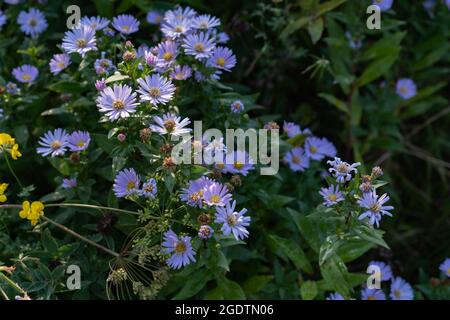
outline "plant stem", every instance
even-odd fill
[[[130,214],[139,215],[139,213],[134,211],[127,210],[109,207],[93,205],[86,204],[72,203],[58,203],[56,204],[45,204],[45,207],[77,207],[94,209],[101,210],[105,210],[118,212]]]
[[[5,151],[4,154],[4,155],[8,168],[14,177],[18,184],[21,188],[22,189],[23,189],[23,185],[21,183],[19,179],[15,173],[10,163],[7,155]]]
[[[1,272],[0,273],[0,278],[2,279],[13,288],[23,295],[27,295],[27,294],[20,286],[10,279],[5,275]]]

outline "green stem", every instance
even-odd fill
[[[23,295],[27,295],[27,294],[20,286],[10,279],[5,275],[1,272],[0,273],[0,278],[2,279],[13,288]]]
[[[7,155],[5,151],[4,154],[4,155],[8,168],[16,180],[18,184],[21,188],[22,189],[23,189],[23,185],[21,183],[19,179],[15,173],[10,163]]]

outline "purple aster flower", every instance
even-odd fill
[[[164,61],[159,58],[154,54],[152,50],[147,50],[145,51],[144,52],[143,57],[146,64],[150,67],[155,69],[158,67],[163,66],[165,65]],[[157,70],[159,71],[163,71],[158,68]]]
[[[335,157],[337,152],[335,147],[331,142],[324,138],[308,137],[305,142],[305,152],[308,157],[313,160],[321,161],[326,157]]]
[[[369,209],[360,215],[358,219],[362,220],[369,217],[369,223],[372,225],[376,224],[377,228],[379,226],[379,222],[381,219],[382,215],[393,216],[388,210],[392,210],[395,208],[392,206],[383,206],[390,198],[385,193],[380,197],[374,192],[370,193],[364,193],[362,197],[358,202],[361,208]]]
[[[100,92],[100,96],[96,100],[99,111],[106,114],[111,121],[115,121],[121,118],[128,118],[132,113],[136,112],[136,107],[139,103],[136,102],[136,93],[131,91],[133,90],[127,85],[115,84],[112,88],[108,87]]]
[[[162,245],[166,254],[172,254],[172,256],[168,259],[166,261],[169,266],[174,269],[178,269],[191,263],[196,261],[194,256],[196,254],[192,247],[191,242],[191,237],[187,236],[177,236],[172,230],[168,230],[168,231],[164,233],[164,237]]]
[[[348,40],[348,41],[350,48],[354,49],[356,50],[361,48],[363,44],[361,39],[356,37],[353,37],[350,32],[346,32],[345,35]]]
[[[168,21],[173,20],[190,19],[190,20],[194,18],[197,14],[197,12],[193,9],[189,7],[182,8],[181,6],[177,6],[174,10],[167,10],[164,16],[164,19]]]
[[[49,131],[43,135],[39,140],[39,145],[42,146],[37,148],[37,153],[43,155],[41,156],[46,156],[51,155],[52,158],[57,156],[64,155],[67,150],[68,144],[68,139],[69,137],[65,130],[58,128],[53,131]]]
[[[192,74],[192,70],[189,66],[185,65],[186,66],[176,65],[170,75],[172,79],[181,81],[184,80],[188,79]]]
[[[221,230],[224,235],[227,236],[232,233],[237,241],[244,238],[248,237],[249,233],[246,227],[250,225],[251,218],[244,216],[247,212],[245,208],[238,212],[234,210],[236,206],[236,201],[231,202],[231,206],[228,202],[225,207],[216,207],[216,214],[215,223],[222,224]]]
[[[404,78],[405,79],[400,79],[397,81],[396,88],[397,94],[405,100],[407,100],[413,97],[417,94],[417,89],[416,85],[412,79]]]
[[[214,181],[206,177],[201,177],[201,178],[194,180],[189,181],[187,188],[182,188],[180,194],[180,199],[184,202],[191,206],[197,207],[201,208],[203,204],[203,196],[204,192]]]
[[[89,145],[91,140],[89,132],[85,131],[74,131],[68,138],[68,146],[70,150],[74,152],[83,151],[87,149]]]
[[[311,133],[312,132],[308,129],[301,130],[301,127],[298,125],[292,122],[287,122],[285,121],[283,125],[283,129],[286,134],[287,134],[289,138],[292,138],[300,134],[306,135],[310,135]]]
[[[306,155],[302,147],[296,147],[291,150],[285,155],[284,160],[289,166],[291,170],[295,172],[302,171],[302,172],[309,167],[310,161],[308,157]]]
[[[340,294],[336,292],[335,293],[331,293],[326,299],[327,300],[345,300],[343,296]]]
[[[175,91],[175,87],[171,81],[165,77],[158,74],[154,74],[150,76],[148,75],[144,78],[140,78],[136,81],[139,83],[139,90],[136,92],[140,93],[140,97],[141,101],[147,101],[156,106],[160,104],[164,105],[172,99]]]
[[[3,11],[0,10],[0,28],[1,30],[2,26],[6,24],[7,20],[7,18]]]
[[[206,14],[202,14],[204,15],[200,15],[197,17],[193,18],[192,23],[192,27],[196,29],[200,29],[205,30],[217,27],[221,24],[219,19],[213,16]]]
[[[107,28],[103,29],[103,33],[107,36],[109,37],[113,37],[115,35],[115,31],[111,28],[109,27],[105,27]]]
[[[386,297],[383,291],[375,289],[370,289],[366,288],[361,291],[361,300],[386,300]]]
[[[123,14],[113,18],[112,26],[119,32],[122,34],[129,35],[129,34],[137,32],[139,29],[140,22],[135,18],[131,15]]]
[[[37,77],[39,73],[38,69],[34,66],[26,64],[25,65],[12,69],[12,74],[16,79],[18,81],[24,83],[33,83]]]
[[[434,13],[433,11],[437,3],[436,0],[424,0],[422,4],[425,10],[429,16],[430,18],[434,18]]]
[[[67,189],[72,189],[76,187],[77,187],[77,178],[75,177],[73,178],[63,179],[62,184],[62,188]]]
[[[223,32],[221,32],[217,34],[217,43],[222,44],[223,44],[227,43],[230,39],[230,38],[227,33]]]
[[[227,151],[227,148],[223,141],[225,140],[222,138],[219,139],[215,138],[214,140],[208,143],[204,146],[203,155],[204,162],[209,165],[214,163],[218,164],[218,162],[224,165],[221,169],[223,173],[226,173],[227,171],[225,167],[225,155]],[[231,157],[230,155],[230,160],[234,160]],[[229,163],[233,165],[233,162]],[[245,162],[245,157],[244,160]]]
[[[12,5],[16,5],[20,3],[22,0],[4,0],[4,3]]]
[[[89,27],[94,30],[97,31],[102,30],[108,26],[110,22],[109,19],[103,17],[97,16],[89,17],[85,16],[81,18],[80,23],[85,26]]]
[[[375,5],[379,6],[381,11],[385,11],[389,10],[392,6],[393,4],[393,0],[373,0],[373,5]]]
[[[173,136],[179,136],[183,134],[188,133],[193,130],[185,127],[191,123],[188,117],[181,120],[181,117],[176,115],[172,113],[166,113],[161,117],[155,115],[153,119],[155,124],[150,125],[150,129],[154,132],[161,134],[169,134]]]
[[[162,25],[161,30],[162,32],[165,36],[166,37],[170,39],[176,39],[182,36],[182,35],[186,35],[191,29],[191,20],[186,18],[181,18],[183,19],[164,19],[164,23]]]
[[[392,279],[391,288],[390,298],[393,300],[413,300],[414,298],[414,293],[412,288],[410,284],[403,279],[399,277],[397,277]]]
[[[226,171],[233,174],[241,174],[246,177],[250,170],[254,170],[254,161],[250,157],[247,152],[241,150],[237,150],[226,155],[225,163],[226,165]]]
[[[214,49],[211,56],[208,61],[207,65],[212,66],[219,69],[227,71],[231,71],[231,70],[236,64],[236,58],[232,51],[228,48],[219,46]]]
[[[185,54],[194,56],[196,59],[200,60],[204,58],[209,58],[211,55],[215,47],[214,39],[210,37],[207,33],[201,32],[198,34],[191,34],[187,35],[182,46],[185,50]]]
[[[356,167],[360,166],[359,162],[351,164],[351,166],[349,163],[341,161],[341,159],[335,156],[334,160],[330,160],[326,162],[333,167],[329,169],[329,173],[333,173],[336,178],[337,182],[342,183],[346,181],[350,181],[352,178],[351,172],[352,173],[353,171],[356,175],[357,171]]]
[[[115,70],[115,67],[113,63],[110,59],[107,59],[103,56],[105,55],[103,51],[101,59],[96,59],[94,65],[95,70],[98,75],[107,74]]]
[[[445,0],[445,2],[449,10],[450,10],[450,0]]]
[[[152,10],[147,13],[146,19],[149,24],[156,25],[160,24],[163,18],[162,14],[158,11],[156,11]]]
[[[156,48],[157,57],[159,58],[161,67],[166,67],[173,63],[178,55],[177,43],[171,40],[167,40],[165,41],[160,43]]]
[[[66,54],[55,54],[49,63],[51,73],[55,75],[56,75],[69,66],[71,63],[70,57]]]
[[[157,184],[155,179],[152,178],[143,183],[142,190],[141,192],[144,197],[152,199],[155,198],[157,191]]]
[[[390,280],[393,276],[391,268],[389,265],[381,261],[370,261],[368,265],[369,267],[374,266],[378,267],[380,271],[379,277],[380,281],[386,281]]]
[[[446,277],[450,277],[450,258],[446,258],[439,267],[439,270],[443,272]]]
[[[67,31],[63,39],[62,48],[66,53],[79,53],[83,58],[87,52],[92,51],[97,51],[96,43],[95,30],[85,26],[82,26],[79,28]]]
[[[226,205],[229,201],[231,201],[232,196],[229,192],[227,187],[218,182],[213,182],[206,188],[205,189],[203,195],[204,202],[209,206],[213,206],[222,207]]]
[[[17,94],[21,91],[20,90],[17,85],[18,84],[16,84],[12,82],[8,82],[6,85],[6,91],[10,94]]]
[[[40,10],[34,8],[30,8],[28,12],[26,11],[21,11],[18,16],[17,22],[20,26],[21,31],[30,36],[35,37],[47,29],[48,25],[44,15]]]
[[[340,191],[339,190],[339,186],[330,185],[328,188],[321,188],[321,190],[319,193],[323,198],[324,199],[324,203],[323,204],[328,207],[332,206],[338,203],[339,202],[344,200],[344,196],[342,192]]]
[[[117,174],[114,181],[113,190],[117,198],[123,198],[129,196],[136,195],[140,195],[140,179],[138,175],[134,169],[124,169]]]
[[[95,86],[98,91],[103,91],[106,87],[106,80],[103,78],[101,79],[96,80]]]
[[[213,228],[207,225],[202,225],[199,230],[198,235],[201,239],[206,240],[212,237],[212,236],[214,232]]]
[[[244,104],[239,100],[237,100],[232,103],[231,102],[230,108],[233,113],[240,113],[244,111]]]

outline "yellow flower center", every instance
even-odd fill
[[[182,33],[183,31],[183,30],[182,26],[176,26],[174,30],[175,30],[176,33]]]
[[[23,73],[22,78],[24,81],[29,81],[31,78],[32,77],[28,74],[24,74]]]
[[[145,191],[149,193],[153,192],[154,188],[152,184],[148,184],[150,185],[146,185],[144,188]]]
[[[201,192],[197,192],[190,195],[190,200],[193,200],[191,201],[196,202],[201,199],[202,195],[201,196]]]
[[[216,204],[220,202],[220,196],[217,194],[215,194],[210,197],[210,202]]]
[[[154,98],[159,97],[161,94],[161,92],[159,88],[153,87],[149,89],[149,95]]]
[[[401,291],[399,290],[394,290],[394,295],[396,298],[400,298],[402,295]]]
[[[311,147],[309,148],[311,153],[314,154],[317,152],[317,147],[313,146],[309,146]]]
[[[169,119],[164,122],[164,127],[165,127],[167,131],[171,131],[175,128],[176,124],[174,120],[173,119]]]
[[[76,145],[81,148],[81,146],[82,148],[85,144],[83,140],[79,140],[81,141],[78,141]]]
[[[31,27],[35,27],[37,25],[37,21],[34,19],[30,19],[28,22],[28,23]]]
[[[231,226],[232,226],[236,225],[237,221],[237,220],[234,214],[230,215],[227,218],[227,223]]]
[[[177,243],[175,247],[175,252],[178,253],[184,253],[186,250],[186,244],[185,246],[184,242],[181,241],[177,242]]]
[[[165,52],[163,55],[163,59],[166,61],[169,61],[173,58],[173,54],[169,52]]]
[[[408,91],[409,90],[405,87],[402,87],[398,90],[402,93],[407,93]]]
[[[367,300],[377,300],[375,296],[368,296]]]
[[[81,48],[85,48],[87,44],[86,45],[86,40],[82,38],[80,38],[76,40],[77,47]]]
[[[329,200],[334,202],[335,201],[337,200],[337,195],[335,194],[330,194],[328,197]]]
[[[372,211],[378,213],[381,209],[381,205],[378,203],[376,203],[374,204],[370,207],[371,212]]]
[[[199,52],[203,52],[204,50],[204,45],[202,43],[198,43],[194,45],[194,47],[195,51]]]
[[[59,149],[62,145],[62,143],[60,141],[56,140],[52,142],[51,145],[50,145],[53,150]]]
[[[342,163],[337,166],[337,171],[341,173],[347,173],[348,171],[348,166],[344,163]]]
[[[217,163],[219,164],[216,164],[216,167],[221,170],[224,169],[225,165],[226,164],[221,163]]]
[[[65,67],[65,63],[63,61],[59,61],[57,64],[58,67],[60,68],[64,68]]]
[[[234,167],[239,170],[243,168],[244,166],[244,164],[240,162],[236,162],[235,164],[234,162]]]
[[[300,163],[300,158],[297,156],[293,156],[292,161],[293,163],[298,164]]]
[[[130,181],[129,183],[128,181],[127,187],[127,191],[134,189],[136,185],[134,181]]]
[[[117,110],[120,110],[124,108],[124,102],[121,100],[115,100],[113,103],[113,108]]]
[[[123,26],[122,29],[124,31],[129,31],[130,30],[130,26]]]
[[[222,67],[224,67],[225,63],[225,59],[221,57],[216,59],[216,64]]]

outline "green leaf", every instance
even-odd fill
[[[49,254],[54,255],[58,252],[58,245],[55,240],[51,235],[49,229],[45,229],[42,234],[42,244],[45,249]]]
[[[346,240],[338,247],[337,253],[341,259],[345,262],[350,262],[360,257],[369,250],[373,248],[375,244],[362,240]]]
[[[322,36],[322,35],[324,28],[324,23],[323,19],[320,17],[316,19],[309,22],[308,27],[308,31],[311,38],[311,41],[315,44],[319,41]]]
[[[105,80],[105,83],[108,84],[113,82],[125,80],[130,78],[129,77],[128,75],[123,75],[118,72],[115,73],[115,74],[109,77]]]
[[[347,114],[349,113],[348,107],[346,103],[341,100],[338,99],[333,96],[326,93],[320,93],[318,96],[324,99],[328,102],[334,106],[339,110]]]
[[[352,232],[352,233],[356,235],[362,239],[374,244],[381,246],[387,249],[390,249],[386,242],[383,240],[383,236],[384,232],[376,229],[371,226],[369,226],[364,224],[360,224],[358,225],[353,227]]]
[[[245,294],[243,290],[239,285],[239,284],[226,278],[224,275],[218,277],[217,282],[218,282],[218,286],[220,289],[222,293],[224,299],[235,300],[243,300],[246,298]]]
[[[251,277],[245,281],[242,285],[243,290],[244,290],[247,295],[251,294],[255,294],[259,292],[271,281],[272,281],[273,277],[272,275],[257,275]]]
[[[317,296],[318,292],[318,290],[316,282],[312,281],[307,281],[303,283],[300,288],[300,293],[303,300],[312,300]]]
[[[370,63],[366,68],[357,82],[357,86],[361,87],[368,84],[373,81],[382,76],[389,71],[394,63],[395,63],[399,56],[399,50],[391,54],[381,57]]]
[[[79,82],[72,81],[66,80],[61,80],[61,81],[51,84],[47,87],[49,90],[54,91],[60,93],[70,93],[75,94],[83,92],[84,88]]]
[[[332,258],[327,260],[321,267],[321,273],[326,284],[330,288],[335,291],[339,293],[345,297],[349,297],[351,287],[347,281],[346,277],[347,269],[345,265],[339,257],[335,256]]]
[[[319,265],[321,265],[325,263],[327,259],[337,254],[337,251],[342,243],[342,241],[335,235],[331,235],[333,236],[328,236],[325,241],[321,244],[319,254]]]
[[[177,295],[173,299],[177,300],[181,300],[190,298],[200,292],[204,288],[208,281],[210,281],[212,277],[211,273],[208,269],[204,268],[205,269],[198,269],[187,278],[183,287]]]
[[[275,244],[275,246],[279,248],[282,253],[292,261],[297,268],[302,270],[308,273],[313,273],[312,267],[304,252],[300,246],[291,239],[282,238],[278,236],[274,235],[269,235],[269,239]]]
[[[54,157],[55,158],[48,158],[48,160],[54,168],[58,170],[62,175],[66,176],[70,175],[71,172],[70,169],[68,162],[66,160]]]

